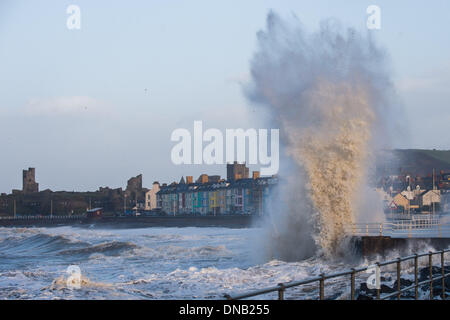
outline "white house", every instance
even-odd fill
[[[413,200],[415,196],[415,194],[413,190],[412,192],[410,185],[409,187],[408,185],[407,190],[402,191],[401,194],[402,195],[408,200]]]
[[[154,182],[152,187],[145,195],[145,210],[152,210],[158,208],[157,203],[157,197],[156,195],[160,188],[159,182]]]
[[[423,206],[427,206],[431,207],[433,204],[439,204],[441,201],[441,197],[440,190],[429,190],[422,195],[421,200],[421,205]]]

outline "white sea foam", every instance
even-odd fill
[[[240,293],[277,284],[306,278],[349,268],[352,264],[315,257],[297,262],[287,262],[276,260],[259,263],[252,258],[254,254],[251,243],[260,237],[262,229],[190,228],[161,228],[105,230],[58,227],[20,230],[17,238],[17,230],[12,228],[0,228],[0,246],[8,246],[0,255],[0,299],[184,299],[221,298],[224,293]],[[317,299],[319,287],[315,284],[287,290],[286,297],[301,299]],[[336,299],[349,298],[348,283],[338,279],[327,282],[327,294]],[[67,287],[66,281],[68,276],[66,270],[69,265],[79,265],[83,281],[80,289],[74,290]],[[394,279],[396,266],[382,269],[382,275]],[[46,246],[32,246],[31,239],[45,239]],[[371,264],[382,257],[376,257],[369,261],[362,261],[361,265]],[[412,264],[404,263],[404,269],[413,273]],[[368,274],[361,274],[358,278],[358,284],[364,281]],[[420,262],[421,267],[427,267],[427,260],[423,258]],[[385,259],[397,257],[399,253],[395,251]],[[269,294],[258,298],[275,298],[275,294]],[[31,246],[32,250],[25,250],[24,243]],[[425,251],[433,248],[423,247]],[[16,245],[20,247],[16,253]]]

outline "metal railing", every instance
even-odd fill
[[[385,213],[385,216],[386,220],[403,220],[428,219],[430,218],[435,219],[439,219],[444,217],[449,216],[449,212],[445,212],[431,213],[421,212],[423,213],[409,213],[411,214],[405,213]]]
[[[414,299],[419,300],[419,288],[424,285],[430,285],[429,299],[433,299],[433,282],[441,280],[441,299],[446,300],[445,289],[445,280],[450,274],[445,272],[445,253],[450,252],[450,249],[440,251],[416,254],[387,261],[374,263],[379,268],[390,265],[396,264],[397,287],[394,292],[385,295],[381,295],[381,290],[379,286],[376,290],[376,300],[383,300],[395,297],[400,300],[403,293],[410,290],[414,289]],[[324,274],[303,280],[285,283],[281,283],[275,286],[241,294],[235,295],[224,294],[225,298],[231,300],[250,298],[274,292],[278,292],[278,300],[284,300],[286,289],[314,283],[318,283],[319,292],[318,297],[321,301],[325,299],[325,284],[326,280],[347,276],[350,276],[350,300],[355,300],[356,294],[356,276],[360,273],[369,270],[372,266],[352,268],[352,269],[330,274]],[[401,263],[410,260],[414,260],[414,284],[401,288]],[[419,258],[428,256],[429,279],[419,281]],[[440,255],[441,274],[433,278],[433,255]]]
[[[25,215],[21,216],[4,216],[0,217],[0,220],[42,220],[61,219],[77,219],[84,218],[87,216],[85,215],[50,215],[40,216]]]
[[[425,219],[403,220],[399,220],[380,223],[355,223],[347,225],[344,228],[347,234],[355,236],[385,236],[397,238],[405,238],[403,237],[412,238],[416,237],[439,238],[450,238],[450,223],[444,223],[439,219],[433,219],[423,218]]]

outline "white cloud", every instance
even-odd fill
[[[92,116],[105,115],[111,112],[105,102],[86,96],[70,96],[66,97],[35,98],[28,100],[28,102],[22,110],[25,115],[36,116],[44,115],[45,116]]]

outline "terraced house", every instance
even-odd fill
[[[247,177],[241,178],[224,180],[217,176],[213,176],[213,179],[209,179],[207,175],[201,175],[196,182],[192,182],[192,177],[188,176],[186,182],[183,177],[179,183],[173,183],[169,185],[163,185],[157,195],[158,203],[161,209],[168,214],[173,215],[185,215],[187,214],[206,215],[241,214],[264,215],[265,204],[270,194],[271,189],[277,184],[278,180],[276,177],[259,177],[258,173],[254,172],[252,179]]]

